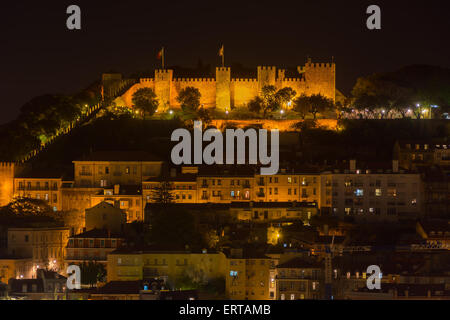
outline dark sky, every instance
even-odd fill
[[[302,65],[309,55],[313,61],[326,62],[334,55],[337,66],[337,87],[347,94],[358,76],[395,69],[409,64],[430,64],[450,67],[450,14],[446,9],[447,0],[409,1],[398,0],[384,1],[326,1],[316,0],[276,1],[211,1],[204,2],[189,0],[179,1],[98,1],[17,1],[2,2],[0,7],[1,79],[0,94],[1,124],[17,117],[20,106],[35,96],[47,93],[71,93],[83,88],[98,78],[102,72],[112,69],[128,74],[157,67],[159,63],[155,57],[160,46],[166,47],[166,65],[195,66],[199,59],[214,66],[221,64],[217,53],[221,43],[225,44],[226,63],[239,62],[252,68],[260,65],[293,66]],[[382,30],[372,32],[366,28],[366,7],[371,4],[378,4],[382,11]],[[66,27],[66,7],[72,4],[80,5],[82,13],[82,31],[69,31]]]

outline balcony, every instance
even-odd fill
[[[258,192],[257,195],[259,197],[265,197],[265,193],[263,192]]]
[[[201,188],[208,188],[209,187],[207,183],[202,183]]]
[[[206,195],[202,195],[201,200],[208,200],[209,198],[210,197]]]
[[[80,172],[79,175],[82,176],[92,176],[92,173],[90,172]]]
[[[242,187],[245,189],[247,189],[251,188],[250,183],[244,183]]]
[[[257,185],[260,186],[264,186],[265,184],[263,180],[261,180],[257,182]]]

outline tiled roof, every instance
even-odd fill
[[[71,238],[123,238],[123,236],[119,234],[110,233],[108,230],[104,229],[93,229],[91,230],[90,230],[80,234],[72,236]]]

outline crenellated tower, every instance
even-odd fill
[[[23,167],[13,162],[0,162],[0,206],[4,206],[8,204],[13,198],[14,194],[14,180],[15,174]]]
[[[231,94],[230,90],[231,76],[231,71],[229,67],[217,67],[216,70],[216,108],[220,110],[229,110],[230,108]]]
[[[173,70],[167,69],[155,69],[154,90],[159,100],[159,105],[158,109],[162,111],[167,110],[170,106],[171,91],[173,76]]]
[[[317,94],[321,94],[335,101],[335,86],[336,72],[335,63],[313,63],[309,60],[303,67],[298,67],[299,73],[303,73],[305,78],[306,84],[306,95]]]
[[[257,70],[258,91],[259,92],[261,92],[261,90],[264,86],[273,85],[271,86],[276,86],[276,67],[272,66],[259,66],[258,65]]]

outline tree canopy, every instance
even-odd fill
[[[152,116],[156,111],[158,107],[158,100],[156,95],[154,91],[150,88],[140,88],[133,93],[132,98],[132,102],[137,110],[141,112],[144,119],[146,115]]]
[[[196,114],[200,106],[200,101],[201,95],[200,91],[196,88],[192,87],[186,87],[180,91],[176,99],[179,102],[184,113],[191,114]]]

